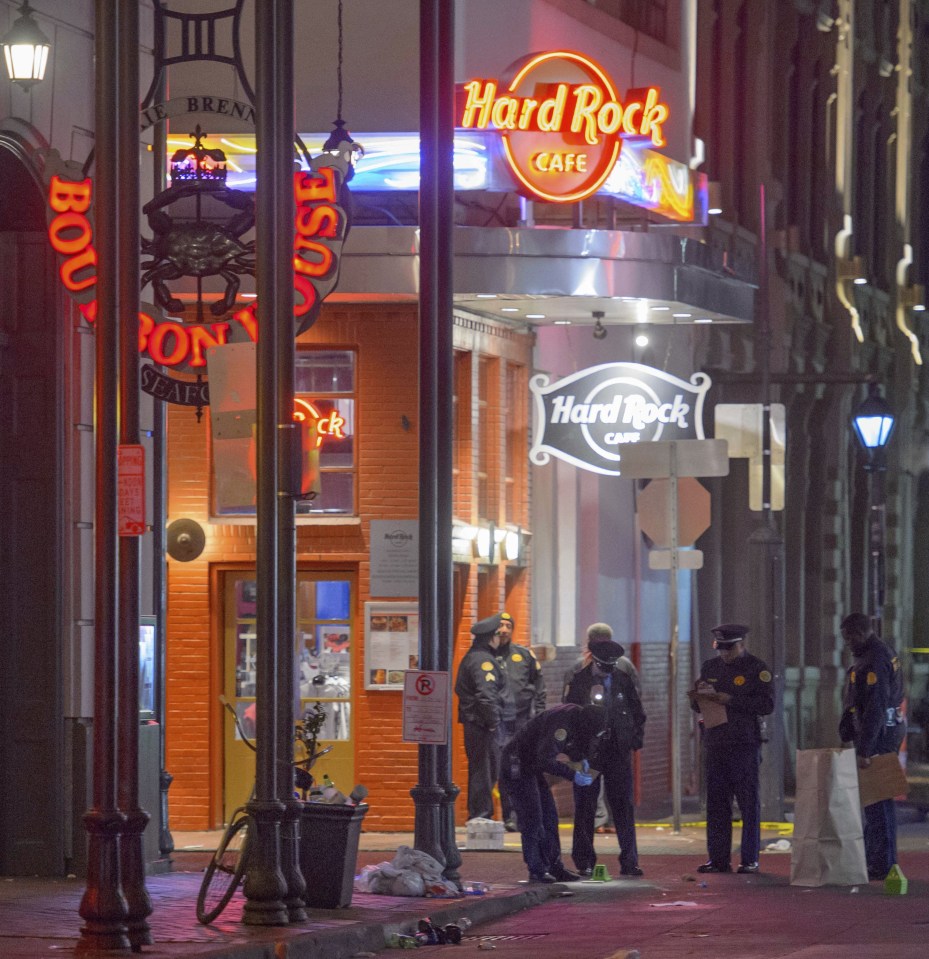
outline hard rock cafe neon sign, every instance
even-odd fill
[[[347,217],[338,197],[345,177],[337,158],[326,156],[313,163],[311,170],[294,173],[295,216],[294,243],[295,334],[312,325],[324,299],[337,283],[340,251],[347,231]],[[97,254],[93,244],[92,200],[93,188],[91,177],[77,177],[71,165],[62,163],[52,150],[46,161],[47,195],[49,210],[48,240],[60,258],[59,277],[87,321],[94,324],[96,317]],[[258,340],[258,305],[256,301],[233,313],[228,321],[194,324],[164,318],[159,311],[146,309],[139,314],[139,350],[161,366],[195,372],[206,372],[205,349],[243,339]]]
[[[503,80],[474,79],[457,88],[456,126],[468,129],[494,129],[500,134],[506,159],[524,194],[551,202],[576,202],[592,194],[603,185],[619,157],[623,137],[650,140],[657,148],[666,144],[663,127],[671,112],[661,99],[659,86],[631,89],[622,100],[605,70],[591,59],[579,53],[558,51],[530,55],[512,64]]]

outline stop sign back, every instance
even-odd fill
[[[678,478],[678,546],[691,546],[709,527],[711,520],[710,493],[693,477]],[[641,529],[656,546],[668,548],[671,544],[671,535],[669,509],[669,479],[654,479],[637,495],[637,505]]]

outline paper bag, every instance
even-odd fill
[[[871,756],[871,764],[866,768],[858,770],[860,801],[862,807],[884,800],[906,795],[908,788],[906,778],[896,752]]]
[[[797,750],[796,775],[797,780],[790,883],[801,886],[844,885],[866,884],[868,880],[858,788],[858,775],[856,755],[853,749]]]
[[[705,696],[697,695],[696,700],[699,711],[702,715],[705,729],[710,729],[727,723],[728,719],[727,711],[725,706]]]

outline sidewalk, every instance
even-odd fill
[[[569,887],[528,885],[519,881],[526,877],[517,834],[506,834],[504,851],[462,851],[461,879],[482,881],[492,885],[488,895],[446,899],[419,899],[355,894],[350,908],[339,910],[312,910],[306,924],[267,928],[247,927],[240,923],[244,899],[238,894],[218,921],[207,928],[198,924],[193,909],[204,865],[219,833],[176,834],[172,872],[151,876],[146,883],[155,908],[149,920],[155,945],[144,947],[143,955],[155,957],[191,956],[228,959],[346,959],[357,954],[380,952],[391,933],[413,931],[417,920],[427,915],[440,925],[466,917],[476,925],[507,916],[561,895]],[[77,911],[85,887],[84,880],[0,879],[0,955],[5,959],[35,959],[72,951],[79,940],[80,918]],[[646,887],[653,879],[690,872],[705,858],[703,823],[687,822],[676,835],[667,823],[637,824],[645,880],[625,880],[609,884],[617,899]],[[929,826],[922,822],[900,829],[900,854],[911,876],[929,876]],[[412,845],[411,834],[363,833],[357,867],[392,859],[399,845]],[[616,872],[616,843],[614,835],[597,836],[598,853],[612,874]],[[763,845],[790,836],[789,824],[765,824]],[[768,854],[773,873],[783,876],[789,869],[789,854]],[[563,824],[561,836],[569,865],[570,824]],[[459,831],[460,844],[465,842],[464,830]]]

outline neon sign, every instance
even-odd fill
[[[340,159],[327,155],[314,159],[309,172],[299,171],[293,175],[296,204],[294,242],[295,336],[313,325],[324,299],[337,285],[341,250],[348,228],[348,218],[338,200],[345,176]],[[93,224],[91,218],[93,187],[91,178],[73,179],[75,170],[50,153],[45,166],[49,176],[47,192],[50,219],[48,229],[49,242],[61,259],[58,275],[88,323],[96,322],[97,254],[93,244]],[[205,349],[241,339],[258,340],[258,305],[255,301],[232,314],[229,321],[190,325],[146,310],[139,314],[139,350],[161,366],[203,373],[206,368]]]
[[[650,140],[657,147],[665,145],[663,126],[671,114],[668,106],[660,100],[660,88],[652,86],[630,90],[622,102],[604,69],[583,54],[564,51],[534,54],[513,64],[507,73],[512,75],[502,94],[497,80],[476,78],[458,87],[457,124],[460,128],[496,129],[501,135],[506,159],[523,192],[550,202],[577,202],[599,189],[609,176],[619,156],[623,138]]]
[[[295,405],[293,417],[296,422],[309,424],[315,422],[316,428],[316,448],[321,447],[324,437],[331,437],[335,439],[343,439],[347,436],[344,430],[346,421],[333,406],[327,416],[322,416],[312,404],[296,396],[294,400]]]

